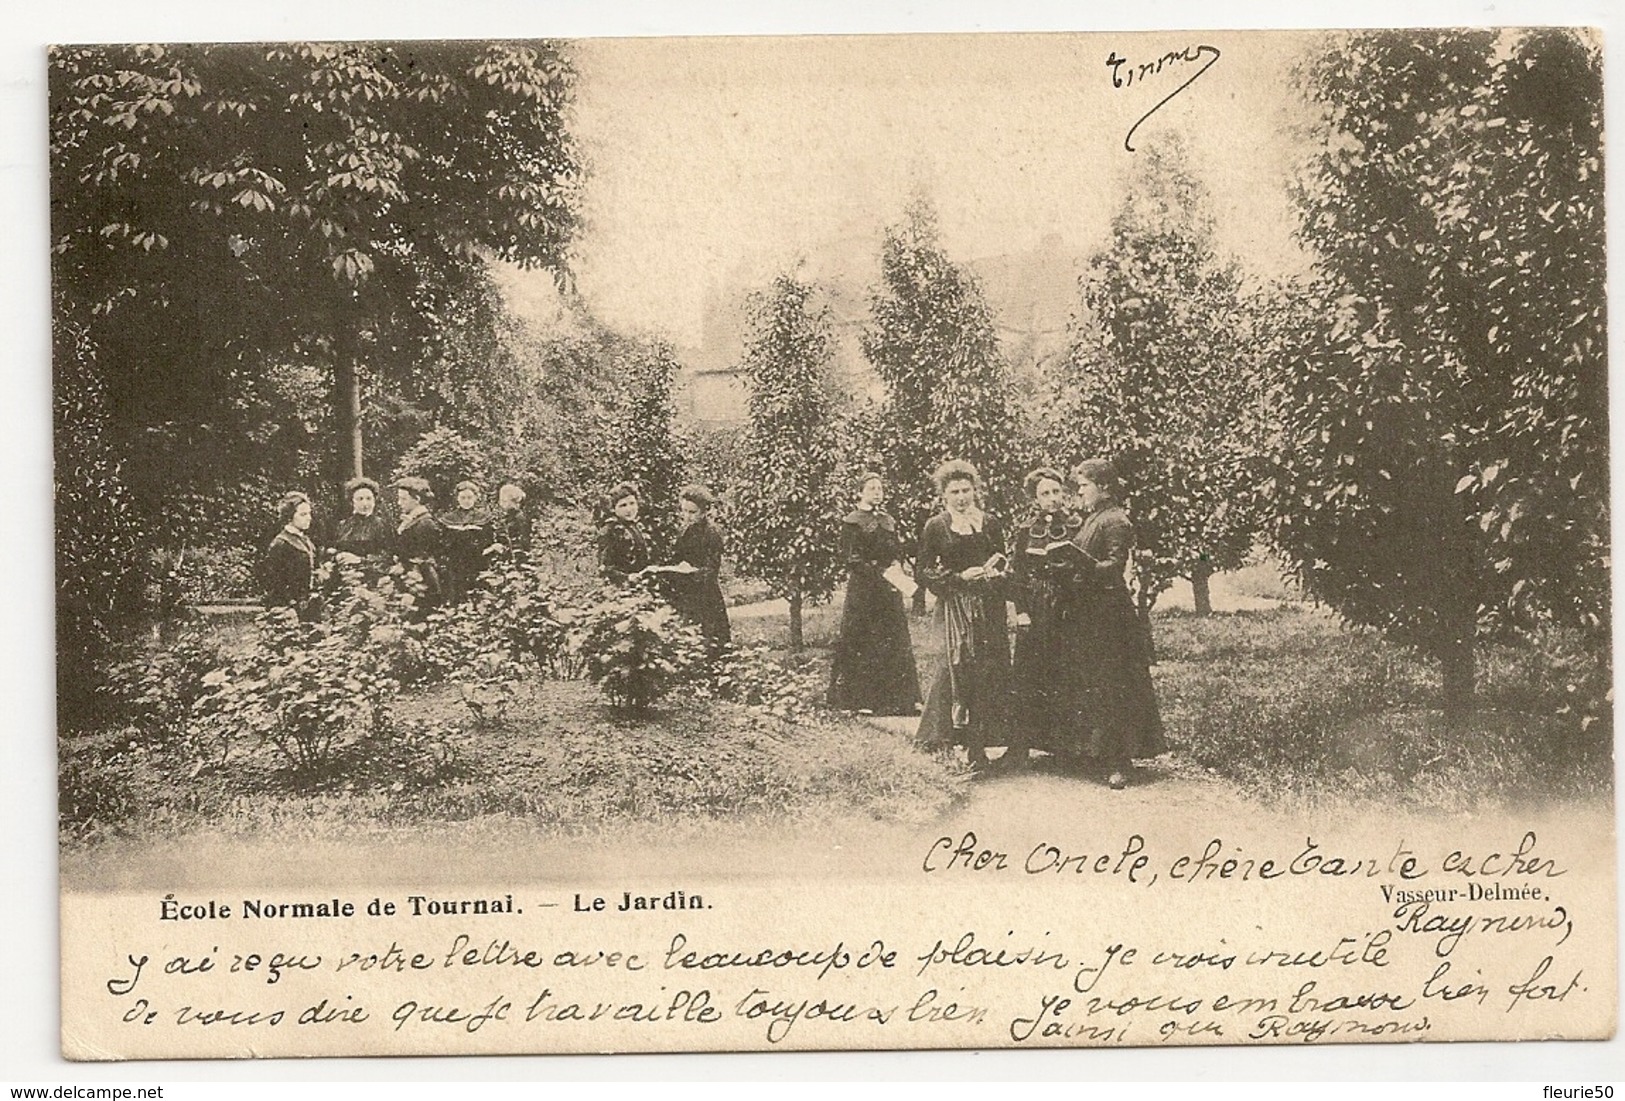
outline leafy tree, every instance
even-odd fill
[[[1081,281],[1082,309],[1069,358],[1059,372],[1045,435],[1052,454],[1065,461],[1094,455],[1114,458],[1132,502],[1139,547],[1136,562],[1142,616],[1177,576],[1191,580],[1198,615],[1211,611],[1208,581],[1213,572],[1241,566],[1260,527],[1253,501],[1264,449],[1260,376],[1253,356],[1260,319],[1243,291],[1238,267],[1215,252],[1210,201],[1189,167],[1184,142],[1172,138],[1139,152],[1136,170],[1112,223],[1111,243],[1092,258]]]
[[[838,577],[838,509],[836,412],[827,375],[835,347],[828,306],[813,306],[814,288],[785,273],[775,280],[771,291],[755,297],[750,308],[755,332],[745,352],[744,372],[750,386],[750,422],[744,445],[745,454],[735,510],[741,567],[769,581],[773,592],[789,599],[789,648],[799,650],[803,644],[802,604],[824,600],[832,593]]]
[[[439,428],[426,433],[401,455],[394,465],[392,478],[411,476],[426,478],[435,494],[435,502],[430,507],[436,511],[455,507],[455,488],[462,480],[473,480],[485,488],[484,503],[486,508],[495,508],[495,486],[490,485],[490,472],[487,468],[487,457],[483,448],[451,429]]]
[[[117,368],[132,398],[168,407],[179,397],[206,402],[223,389],[208,384],[239,362],[304,353],[332,369],[337,432],[354,468],[361,466],[356,371],[402,350],[410,361],[437,326],[424,300],[462,279],[481,252],[529,265],[560,265],[573,230],[574,155],[563,124],[574,75],[560,48],[550,43],[302,44],[63,48],[51,54],[53,229],[58,295],[108,321],[99,340],[128,333]]]
[[[1607,441],[1600,47],[1574,31],[1357,33],[1340,39],[1306,66],[1301,78],[1325,136],[1298,193],[1302,240],[1316,253],[1318,278],[1307,299],[1310,333],[1282,350],[1283,430],[1275,480],[1276,537],[1312,591],[1354,622],[1383,628],[1442,661],[1446,712],[1458,719],[1473,706],[1476,638],[1489,625],[1547,622],[1579,627],[1605,643],[1608,600]]]
[[[53,282],[59,411],[96,407],[103,444],[139,543],[155,539],[177,492],[208,492],[244,479],[304,476],[312,452],[329,455],[323,471],[330,482],[362,468],[362,382],[398,378],[435,359],[442,326],[429,305],[456,293],[489,256],[558,267],[574,230],[575,156],[564,121],[575,78],[561,47],[545,42],[64,47],[49,56]],[[58,434],[58,495],[62,514],[103,515],[84,504],[107,489],[106,479],[75,461],[70,435]],[[312,370],[327,396],[319,417],[296,416],[273,376]],[[80,563],[89,576],[121,563]],[[115,611],[128,616],[136,602],[124,598]],[[93,377],[71,364],[94,362]]]
[[[998,347],[992,314],[977,279],[950,259],[941,246],[935,213],[928,203],[917,200],[908,207],[903,222],[886,229],[881,255],[882,289],[871,298],[873,321],[862,337],[862,348],[886,387],[877,442],[898,518],[913,536],[937,506],[931,471],[946,458],[963,458],[975,464],[989,489],[992,507],[1007,509],[1015,503],[1019,489],[1020,451],[1007,401],[1008,373]]]
[[[622,339],[610,341],[607,350],[612,362],[612,393],[601,419],[603,472],[598,481],[603,490],[624,479],[636,483],[642,491],[643,507],[639,520],[657,548],[668,546],[674,536],[677,494],[684,480],[684,466],[674,425],[676,413],[672,392],[678,365],[670,345],[655,339]]]

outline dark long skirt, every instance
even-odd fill
[[[853,571],[848,578],[840,632],[834,651],[829,701],[831,707],[848,710],[867,710],[879,715],[914,715],[921,699],[902,594],[882,577],[867,571]]]
[[[1012,748],[1036,749],[1067,757],[1080,758],[1090,754],[1090,733],[1088,680],[1081,661],[1078,623],[1035,612],[1032,625],[1016,636],[1013,677],[1014,689]]]
[[[1085,677],[1083,699],[1088,725],[1084,755],[1106,766],[1122,767],[1132,759],[1155,756],[1167,749],[1150,673],[1148,640],[1127,591],[1120,587],[1100,592],[1087,602],[1080,616],[1077,656]]]
[[[963,745],[975,754],[988,746],[1007,745],[1011,702],[1009,648],[1003,617],[1003,601],[990,598],[974,621],[974,654],[956,664],[951,661],[946,638],[945,614],[950,598],[938,598],[935,616],[941,655],[936,664],[917,735],[919,741],[926,746]]]

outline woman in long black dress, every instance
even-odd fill
[[[443,562],[445,594],[448,602],[457,603],[467,599],[485,565],[485,552],[492,542],[492,518],[482,505],[482,489],[476,482],[464,480],[456,486],[456,507],[437,517],[444,532],[444,558]]]
[[[333,548],[335,552],[352,555],[364,561],[378,562],[389,554],[394,533],[391,526],[376,510],[379,485],[370,478],[358,477],[345,483],[345,490],[352,512],[337,526]]]
[[[1053,468],[1041,467],[1028,474],[1024,484],[1034,509],[1017,529],[1012,553],[1013,595],[1018,615],[1013,674],[1016,696],[1014,712],[1018,729],[1003,760],[1012,768],[1025,765],[1029,746],[1074,760],[1084,752],[1086,727],[1084,708],[1083,675],[1078,654],[1080,577],[1085,564],[1075,540],[1084,523],[1082,514],[1068,506],[1065,477]]]
[[[1110,773],[1108,783],[1115,789],[1125,786],[1135,758],[1151,757],[1167,749],[1149,670],[1149,648],[1126,584],[1125,572],[1134,544],[1134,530],[1117,498],[1119,484],[1116,469],[1107,459],[1088,459],[1074,466],[1073,479],[1086,517],[1074,541],[1083,553],[1086,567],[1079,590],[1079,623],[1078,660],[1085,677],[1085,703],[1089,721],[1086,754]]]
[[[313,591],[317,555],[316,548],[308,533],[313,517],[311,502],[305,494],[296,491],[284,494],[278,502],[278,517],[283,525],[267,546],[262,565],[266,607],[271,608],[290,608],[303,620],[316,619],[317,605]]]
[[[640,499],[637,487],[630,482],[621,482],[604,497],[606,517],[599,534],[599,552],[601,568],[607,580],[614,586],[622,587],[651,564],[648,540],[637,520],[640,508]]]
[[[719,579],[724,547],[722,536],[709,518],[716,501],[711,491],[703,485],[688,485],[681,489],[679,495],[681,531],[673,547],[672,566],[665,574],[670,579],[673,605],[687,618],[699,626],[714,655],[731,641],[731,629]]]
[[[429,482],[420,477],[401,477],[393,483],[397,496],[397,506],[401,518],[396,534],[395,549],[404,566],[418,575],[423,588],[420,607],[425,610],[438,606],[443,600],[441,557],[443,553],[444,532],[429,510],[433,495]]]
[[[834,651],[829,702],[832,707],[881,715],[914,715],[920,706],[919,687],[901,592],[884,576],[887,569],[902,558],[895,520],[880,507],[884,500],[884,481],[877,472],[866,472],[860,477],[857,507],[842,520],[840,553],[848,571],[840,633]]]
[[[929,746],[964,745],[973,769],[987,766],[986,746],[1008,744],[1006,732],[1009,706],[1009,647],[1005,614],[1007,565],[1004,532],[998,520],[977,507],[977,473],[970,463],[955,459],[940,466],[934,476],[946,510],[926,523],[915,574],[938,596],[935,615],[942,651],[927,697],[918,733],[919,741]]]

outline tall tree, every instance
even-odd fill
[[[1441,660],[1446,710],[1457,719],[1473,706],[1476,639],[1490,622],[1554,622],[1586,628],[1602,643],[1609,613],[1601,53],[1597,43],[1572,30],[1357,33],[1345,36],[1307,65],[1301,80],[1325,134],[1298,193],[1302,238],[1318,258],[1309,314],[1323,321],[1282,353],[1284,429],[1274,485],[1277,541],[1297,564],[1306,586],[1352,621],[1382,628]]]
[[[910,204],[902,222],[886,229],[881,254],[882,287],[872,298],[872,323],[862,337],[862,348],[886,387],[879,418],[882,465],[893,487],[894,508],[912,537],[937,506],[931,472],[949,457],[970,460],[982,475],[994,507],[1008,510],[1016,501],[1021,461],[1008,401],[1009,375],[998,345],[992,313],[977,279],[964,267],[953,262],[942,247],[935,212],[923,199]]]
[[[639,519],[660,553],[672,543],[676,526],[677,495],[684,479],[684,466],[675,425],[676,409],[672,393],[679,365],[670,346],[662,341],[645,338],[618,338],[611,341],[606,353],[611,357],[614,383],[608,406],[602,415],[604,475],[600,479],[604,488],[622,480],[631,480],[639,486],[645,507]]]
[[[560,47],[550,43],[305,44],[62,48],[51,54],[54,282],[59,308],[81,310],[125,404],[137,419],[185,424],[217,424],[235,396],[232,373],[282,358],[315,358],[330,370],[340,472],[357,472],[363,463],[360,373],[385,369],[403,341],[408,364],[435,333],[421,306],[436,282],[457,281],[481,252],[529,265],[561,266],[573,229],[574,153],[563,122],[574,78]]]
[[[58,516],[77,518],[58,536],[91,548],[117,542],[81,526],[113,514],[90,503],[110,491],[122,502],[123,536],[145,544],[164,531],[176,497],[263,479],[267,456],[324,451],[330,481],[363,466],[363,379],[405,374],[434,359],[440,328],[423,304],[462,283],[490,255],[529,265],[561,266],[575,226],[576,157],[564,121],[575,78],[561,46],[542,42],[64,47],[48,58],[57,415],[96,418],[84,427],[111,462],[87,466],[74,452],[76,434],[57,432]],[[284,417],[288,402],[270,402],[287,370],[312,370],[326,392],[324,416]],[[62,585],[85,587],[129,562],[78,557]],[[139,587],[120,586],[117,614],[137,611]],[[60,648],[71,655],[86,642],[65,619]],[[59,666],[64,684],[87,679],[66,660]]]
[[[1245,559],[1260,528],[1253,499],[1264,451],[1260,372],[1253,356],[1258,316],[1251,308],[1236,264],[1215,252],[1210,199],[1191,169],[1185,143],[1175,135],[1140,150],[1134,174],[1111,224],[1111,242],[1091,258],[1081,281],[1081,309],[1069,358],[1059,370],[1045,434],[1051,453],[1061,460],[1103,455],[1116,461],[1132,503],[1139,548],[1136,563],[1142,616],[1176,577],[1190,579],[1198,615],[1211,611],[1208,580],[1215,571],[1236,568]]]
[[[837,475],[838,439],[835,408],[828,376],[835,345],[828,307],[813,305],[813,287],[786,273],[775,280],[770,292],[754,297],[750,309],[754,331],[742,363],[750,388],[750,420],[735,512],[741,566],[768,581],[774,593],[788,598],[790,647],[794,651],[803,647],[803,603],[824,600],[833,592],[838,574]]]

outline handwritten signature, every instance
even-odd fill
[[[1166,53],[1148,62],[1133,64],[1128,58],[1119,56],[1115,50],[1110,52],[1105,62],[1110,71],[1113,88],[1127,88],[1161,74],[1166,70],[1182,70],[1189,65],[1201,62],[1201,66],[1137,120],[1125,135],[1124,147],[1127,152],[1135,152],[1132,140],[1136,132],[1149,118],[1203,75],[1222,55],[1217,47],[1201,44],[1178,51]]]

